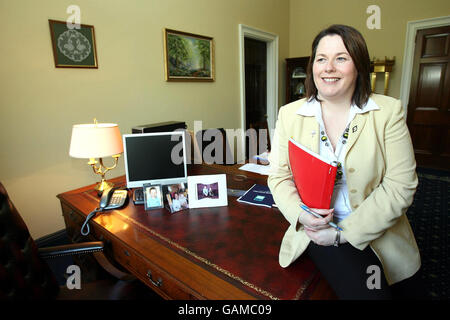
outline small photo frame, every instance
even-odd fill
[[[164,207],[163,194],[162,190],[161,185],[144,184],[143,186],[144,196],[144,202],[145,210],[149,210],[153,209],[162,208]]]
[[[220,174],[216,175],[208,175],[188,176],[188,189],[192,191],[190,191],[190,208],[214,207],[225,206],[229,205],[228,204],[226,174]]]
[[[186,182],[181,182],[183,183],[162,185],[162,192],[164,197],[164,201],[166,204],[166,206],[171,213],[174,213],[182,210],[189,209],[190,205],[189,202],[189,198],[187,184]]]
[[[95,39],[94,26],[82,24],[76,25],[68,25],[68,23],[64,21],[49,20],[51,38],[55,67],[60,68],[98,68],[96,46]]]

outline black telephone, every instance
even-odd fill
[[[111,188],[109,189],[105,189],[102,194],[99,205],[99,207],[101,211],[120,208],[124,205],[127,199],[128,194],[127,190],[123,190]]]
[[[101,212],[106,210],[117,209],[125,205],[128,195],[128,191],[126,190],[113,188],[109,188],[104,190],[99,203],[99,207],[90,213],[87,217],[81,228],[81,234],[85,236],[89,234],[90,230],[89,225],[89,220],[95,216],[97,212]]]

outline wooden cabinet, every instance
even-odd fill
[[[286,58],[286,70],[287,68],[286,77],[286,104],[297,100],[305,97],[306,91],[305,85],[307,65],[308,65],[309,57],[300,57],[296,58]]]

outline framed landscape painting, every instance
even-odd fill
[[[58,68],[98,68],[95,39],[94,26],[88,25],[80,24],[78,29],[74,28],[70,29],[65,21],[49,20],[50,29],[55,66]]]
[[[168,29],[164,29],[164,45],[165,67],[165,75],[166,81],[214,81],[214,51],[213,38],[174,30]]]

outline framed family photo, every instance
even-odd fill
[[[190,208],[215,207],[224,206],[228,205],[227,191],[226,176],[225,174],[220,174],[216,175],[208,175],[188,176],[188,188],[190,191]]]
[[[143,186],[144,196],[144,204],[145,210],[149,210],[153,209],[162,208],[164,207],[163,197],[162,192],[161,185],[144,184]]]
[[[68,24],[64,21],[49,20],[51,38],[55,67],[60,68],[98,68],[96,46],[95,39],[94,26],[82,24],[69,28]]]
[[[186,183],[180,183],[176,184],[172,184],[162,185],[164,200],[167,204],[167,207],[171,213],[174,213],[189,208],[189,202],[188,189]]]
[[[214,47],[213,38],[169,29],[164,29],[164,47],[165,75],[166,81],[214,81]]]

